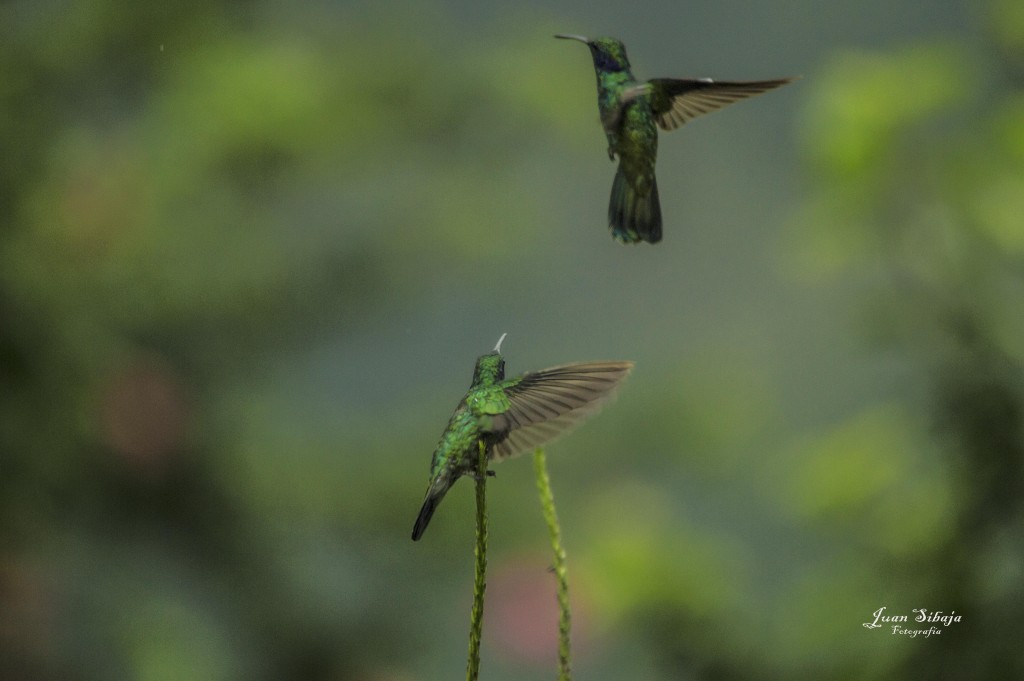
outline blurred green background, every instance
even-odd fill
[[[409,681],[463,676],[472,573],[472,484],[457,484],[419,544],[409,540],[436,439],[469,381],[474,360],[503,334],[510,373],[576,360],[635,359],[638,367],[612,407],[547,452],[570,562],[579,679],[1024,679],[1024,401],[1024,5],[1019,0],[747,3],[737,0],[649,3],[389,3],[39,1],[9,0],[0,9],[0,679],[201,679]],[[623,38],[638,75],[757,79],[803,74],[802,81],[662,135],[659,172],[666,238],[658,247],[624,247],[610,240],[604,219],[613,172],[597,118],[591,61],[584,47],[550,39],[556,30]],[[489,487],[491,545],[482,675],[491,680],[553,677],[556,613],[546,536],[528,459],[503,464]],[[939,636],[912,638],[861,626],[880,606],[895,614],[922,608],[963,615]]]

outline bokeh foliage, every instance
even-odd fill
[[[833,311],[886,377],[866,396],[807,398],[838,405],[817,423],[801,419],[785,401],[801,388],[798,356],[749,356],[728,343],[684,348],[670,333],[692,323],[665,299],[640,298],[629,288],[638,268],[674,274],[673,250],[612,252],[618,269],[601,269],[577,238],[606,239],[600,228],[575,230],[557,155],[603,162],[603,145],[591,112],[592,77],[549,36],[548,23],[525,13],[483,37],[458,35],[459,24],[428,9],[378,10],[233,2],[154,5],[92,0],[75,4],[11,2],[0,6],[0,609],[0,677],[16,679],[401,679],[446,677],[461,670],[471,562],[470,498],[455,492],[421,546],[407,541],[433,440],[464,382],[479,331],[469,313],[439,355],[395,358],[394,328],[421,335],[457,310],[537,311],[556,336],[572,335],[576,311],[594,309],[646,359],[609,412],[549,451],[574,586],[577,673],[598,678],[800,679],[1021,678],[1024,670],[1016,640],[1024,629],[1021,400],[1024,177],[1024,25],[1019,2],[996,0],[977,13],[977,31],[880,49],[839,49],[810,66],[797,87],[803,189],[776,252],[780,280],[836,294]],[[503,465],[491,492],[493,589],[484,631],[484,674],[503,679],[549,675],[554,661],[554,583],[544,569],[544,531],[525,463]],[[960,611],[965,623],[936,638],[908,640],[859,626],[882,606]],[[665,326],[621,330],[621,299],[664,306]],[[585,197],[600,218],[606,196],[593,175]],[[662,161],[662,187],[689,182]],[[723,323],[722,339],[762,331]]]

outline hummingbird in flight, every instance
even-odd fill
[[[628,361],[612,361],[568,364],[505,379],[505,362],[500,352],[501,344],[507,334],[503,334],[493,350],[477,359],[470,388],[453,413],[434,452],[431,462],[428,489],[412,532],[414,542],[422,536],[437,506],[454,483],[463,475],[477,476],[479,446],[484,445],[487,462],[494,463],[534,449],[566,432],[596,412],[613,394],[617,386],[631,371],[633,363]]]
[[[661,78],[638,82],[632,74],[624,45],[620,40],[610,37],[591,39],[578,35],[556,34],[556,38],[578,40],[589,47],[596,72],[600,118],[608,143],[607,153],[613,162],[618,156],[619,165],[612,187],[608,213],[608,222],[613,238],[623,243],[658,242],[662,239],[662,218],[655,172],[659,127],[664,131],[674,130],[697,116],[714,111],[734,102],[765,92],[791,82],[793,78],[743,82],[716,81],[709,79],[673,79]]]

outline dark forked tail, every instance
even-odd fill
[[[628,181],[620,164],[614,180],[609,204],[608,219],[613,238],[623,243],[635,243],[644,241],[654,244],[662,239],[662,219],[656,179],[652,176],[650,192],[641,196]]]
[[[430,521],[438,504],[443,497],[443,493],[439,495],[429,494],[425,499],[414,525],[412,533],[412,541],[418,541],[422,535]]]

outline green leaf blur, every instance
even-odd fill
[[[637,370],[599,417],[546,449],[573,589],[573,663],[579,679],[1024,679],[1019,640],[1024,613],[1024,14],[1015,1],[777,5],[656,3],[648,10],[580,2],[553,10],[496,3],[356,4],[52,2],[11,1],[0,10],[0,678],[35,680],[183,679],[414,680],[461,675],[472,578],[472,483],[456,484],[422,542],[408,541],[438,434],[469,380],[473,362],[504,331],[509,374],[577,360],[633,359]],[[604,218],[613,171],[595,112],[589,57],[550,38],[557,31],[615,34],[627,43],[638,75],[748,79],[803,75],[794,85],[662,135],[658,169],[666,237],[656,248],[625,248],[609,239]],[[504,462],[488,485],[491,558],[481,664],[486,679],[551,678],[557,651],[555,586],[529,464]],[[937,636],[916,638],[863,626],[881,606],[896,615],[920,607],[964,616]]]

